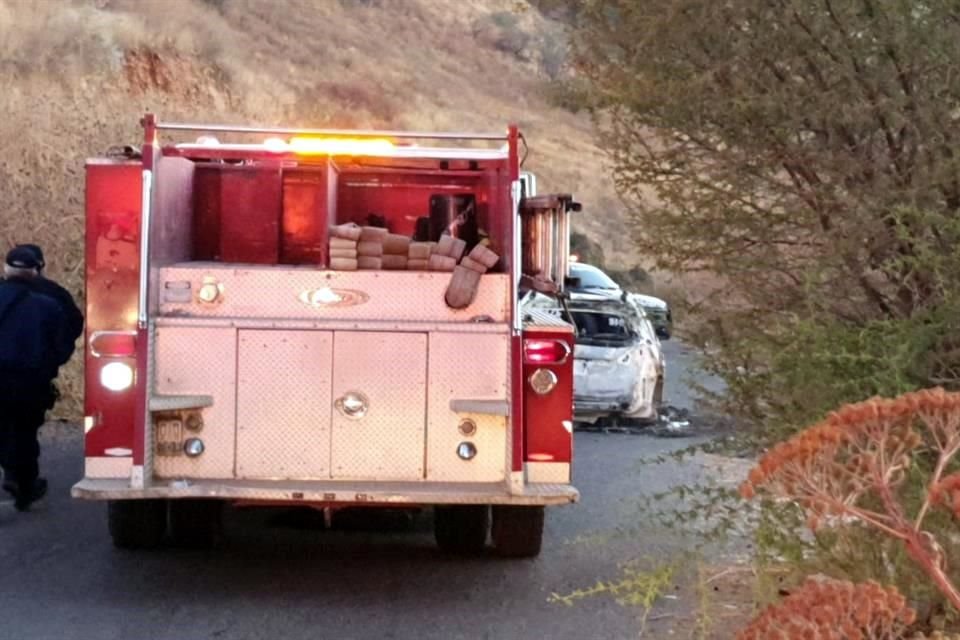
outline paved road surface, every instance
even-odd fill
[[[80,437],[59,435],[46,445],[43,463],[52,494],[36,512],[18,515],[7,508],[0,513],[0,639],[114,639],[185,640],[215,638],[234,639],[366,639],[547,638],[552,639],[637,638],[639,613],[605,598],[588,599],[572,607],[547,602],[551,592],[566,592],[618,575],[618,564],[636,557],[668,557],[682,545],[673,537],[652,530],[643,535],[613,536],[602,544],[582,542],[584,536],[609,534],[618,527],[638,525],[631,498],[704,473],[700,465],[643,467],[640,458],[690,444],[688,439],[662,439],[635,435],[578,433],[576,439],[576,484],[583,495],[580,504],[549,510],[543,553],[536,560],[508,561],[488,557],[467,560],[442,556],[434,547],[428,515],[403,528],[386,532],[326,531],[312,522],[289,522],[265,512],[229,512],[227,522],[228,540],[222,548],[209,553],[169,549],[152,553],[114,551],[106,531],[104,505],[70,500],[67,490],[82,473]],[[677,341],[666,342],[674,380],[690,362]],[[671,381],[667,396],[678,406],[690,406],[682,387]]]

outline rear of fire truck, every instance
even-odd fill
[[[142,148],[124,147],[86,162],[86,303],[85,477],[72,489],[76,498],[108,501],[109,529],[116,545],[128,548],[154,547],[168,538],[207,545],[218,535],[221,507],[302,506],[333,512],[346,508],[433,508],[436,540],[445,551],[478,552],[490,541],[503,556],[531,556],[540,552],[545,506],[574,502],[579,495],[571,484],[573,327],[553,317],[517,309],[523,283],[559,293],[566,273],[570,211],[577,207],[568,196],[533,196],[532,177],[520,174],[521,136],[514,126],[501,134],[449,134],[245,128],[161,123],[147,114]]]

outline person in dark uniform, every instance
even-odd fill
[[[31,252],[37,265],[37,276],[28,280],[33,290],[54,299],[60,306],[66,317],[67,339],[73,343],[83,333],[84,317],[73,297],[64,287],[44,275],[45,259],[42,249],[37,244],[22,244],[17,246],[21,250]],[[51,381],[51,390],[50,405],[46,408],[51,409],[60,397],[60,393],[55,381]]]
[[[8,252],[4,266],[4,278],[0,283],[0,466],[4,470],[3,489],[13,496],[17,510],[25,511],[46,493],[47,483],[39,474],[39,445],[37,434],[45,419],[46,412],[54,403],[52,382],[61,366],[68,361],[73,352],[76,338],[76,321],[55,297],[42,292],[48,285],[40,283],[43,260],[37,257],[37,248],[19,246]]]
[[[82,313],[71,294],[62,286],[44,275],[45,259],[41,248],[34,244],[17,245],[19,249],[31,252],[37,265],[37,277],[28,280],[35,290],[54,299],[61,307],[66,317],[68,337],[74,341],[83,333],[84,318]]]

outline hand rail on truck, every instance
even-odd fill
[[[183,131],[223,132],[247,134],[282,135],[346,136],[357,137],[456,140],[478,140],[505,141],[509,139],[509,132],[499,133],[418,132],[377,130],[327,129],[293,128],[252,127],[163,122],[156,121],[153,125],[156,130]]]

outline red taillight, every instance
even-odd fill
[[[526,363],[531,364],[559,364],[567,360],[570,354],[570,349],[565,341],[554,340],[528,339],[524,341],[524,358]]]
[[[136,348],[136,337],[134,332],[105,331],[107,332],[97,332],[92,335],[90,339],[90,353],[95,357],[134,357]]]

